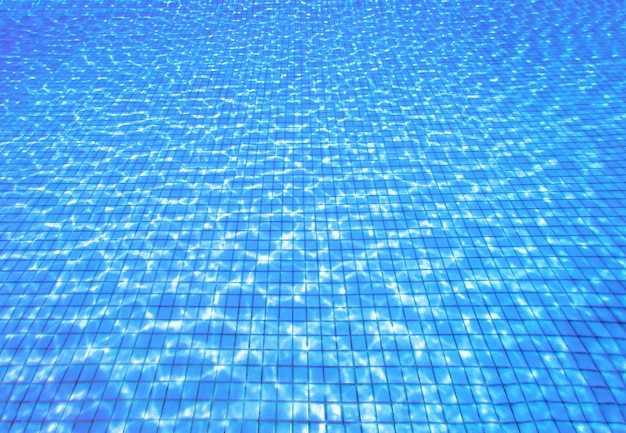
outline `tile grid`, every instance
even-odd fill
[[[71,87],[111,114],[59,95],[44,104],[51,113],[22,111],[30,130],[21,130],[22,153],[5,153],[2,262],[3,390],[2,422],[17,431],[57,424],[58,432],[75,428],[164,430],[203,428],[207,430],[350,431],[473,430],[609,429],[624,426],[623,236],[620,146],[621,128],[595,136],[572,120],[575,113],[555,106],[549,87],[565,98],[574,81],[587,78],[566,56],[545,66],[561,73],[546,88],[545,73],[523,68],[524,55],[504,43],[495,46],[511,59],[486,73],[460,54],[459,44],[488,59],[493,46],[472,29],[477,45],[461,37],[466,22],[453,19],[464,10],[444,12],[428,2],[418,12],[412,4],[392,3],[346,4],[345,10],[296,6],[225,4],[208,14],[187,46],[189,15],[166,33],[196,56],[145,45],[130,62],[118,56],[126,70],[116,78],[124,86],[91,92],[102,68],[89,72],[78,57],[64,68],[81,82]],[[121,32],[167,40],[149,25],[114,14],[110,17]],[[465,11],[483,30],[509,14],[493,15],[502,4]],[[585,119],[597,129],[606,116],[599,106]],[[100,48],[111,56],[130,52],[122,45]],[[502,82],[532,76],[530,88]],[[403,26],[378,27],[381,16]],[[441,31],[441,39],[428,39],[424,30]],[[305,17],[320,26],[300,28]],[[529,97],[526,104],[516,98],[515,90]],[[152,20],[168,19],[155,11]]]

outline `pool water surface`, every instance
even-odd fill
[[[499,431],[626,432],[626,4],[622,1],[384,0],[300,1],[79,2],[0,0],[0,431],[99,432],[463,432]]]

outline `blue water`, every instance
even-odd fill
[[[85,2],[0,0],[0,431],[109,432],[191,431],[232,432],[333,432],[626,431],[626,5],[624,1],[382,0],[308,1]]]

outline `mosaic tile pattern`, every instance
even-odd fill
[[[621,1],[391,1],[117,2],[25,2],[4,0],[0,6],[0,431],[420,432],[511,431],[626,431],[626,25],[626,8]]]

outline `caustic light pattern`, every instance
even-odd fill
[[[420,432],[425,431],[626,431],[626,9],[622,1],[389,0],[291,1],[87,2],[0,1],[0,431]]]

